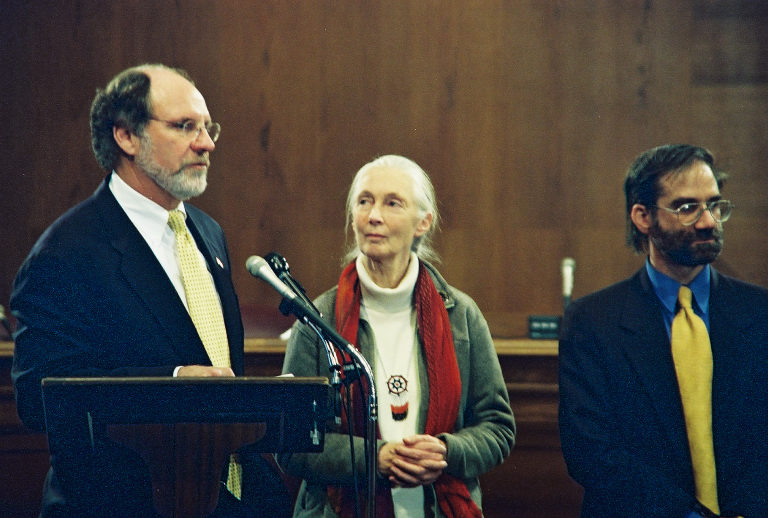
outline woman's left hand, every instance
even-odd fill
[[[437,480],[447,466],[446,458],[447,452],[445,443],[436,437],[424,434],[404,438],[402,442],[395,445],[394,450],[395,456],[391,459],[392,464],[390,468],[390,483],[395,486],[406,487],[413,487],[430,484]]]

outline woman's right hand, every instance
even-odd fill
[[[447,466],[446,458],[447,450],[445,444],[438,438],[424,434],[404,438],[402,442],[386,443],[379,451],[378,457],[380,473],[388,478],[391,485],[395,487],[413,487],[430,484],[436,481]]]

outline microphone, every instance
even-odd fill
[[[6,318],[4,306],[0,305],[0,322],[7,332],[10,337],[13,335],[10,323],[8,319]]]
[[[574,281],[575,259],[567,257],[562,260],[561,264],[562,286],[562,292],[564,308],[568,306],[570,302],[572,294]]]
[[[357,350],[322,319],[320,313],[315,310],[313,306],[308,305],[289,287],[277,277],[264,258],[257,256],[250,256],[246,262],[246,267],[251,275],[262,279],[274,288],[283,298],[287,303],[280,306],[281,311],[285,314],[292,313],[300,320],[306,324],[310,323],[321,330],[327,339],[334,343],[338,347],[352,356],[359,362],[361,357]]]
[[[315,310],[319,314],[321,314],[307,295],[305,290],[301,284],[290,274],[290,268],[286,258],[275,252],[270,252],[264,258],[267,263],[280,280],[284,283],[307,305]]]
[[[252,276],[260,278],[269,284],[284,298],[294,304],[297,300],[297,295],[284,282],[280,280],[270,267],[266,260],[259,256],[250,256],[246,262],[246,268]]]

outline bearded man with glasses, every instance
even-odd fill
[[[734,205],[720,195],[726,176],[715,167],[713,155],[704,148],[688,145],[666,145],[643,152],[632,164],[625,179],[627,242],[647,259],[635,276],[571,303],[566,312],[560,339],[560,430],[563,451],[570,475],[585,488],[581,516],[668,518],[768,516],[768,442],[763,439],[768,423],[768,290],[724,275],[710,265],[723,250],[723,225],[730,217]]]

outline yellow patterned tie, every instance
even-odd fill
[[[694,475],[697,499],[715,513],[719,514],[716,473],[712,433],[712,389],[713,363],[711,346],[705,322],[691,310],[692,292],[687,286],[680,286],[678,298],[680,308],[671,325],[671,347],[681,396]]]
[[[170,211],[168,222],[176,237],[176,249],[189,312],[192,320],[213,366],[220,367],[230,367],[229,346],[221,306],[211,277],[194,241],[185,224],[185,214],[179,209]],[[238,499],[241,495],[241,486],[242,468],[238,461],[237,457],[234,453],[230,458],[229,473],[226,486]]]
[[[175,233],[177,253],[190,316],[197,330],[213,366],[220,367],[230,367],[229,350],[226,331],[220,304],[211,276],[206,267],[195,243],[184,222],[185,216],[181,210],[172,210],[169,214],[168,224]]]

